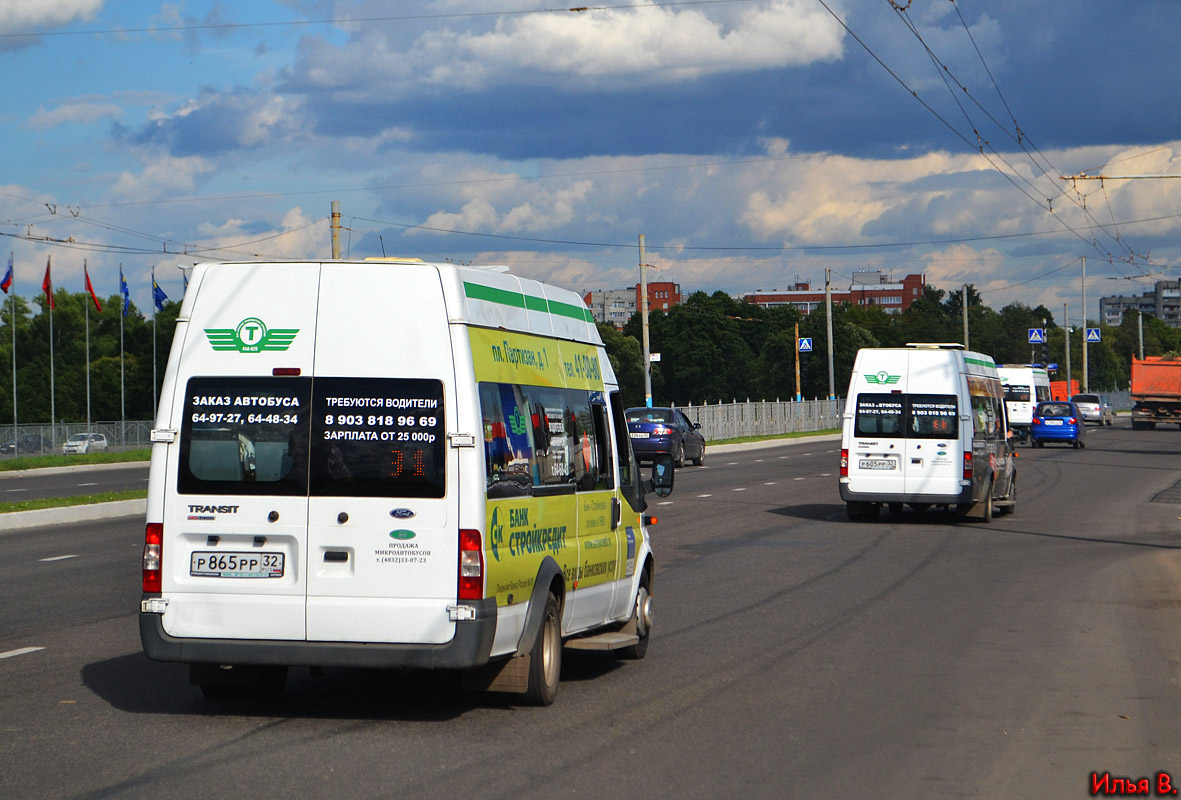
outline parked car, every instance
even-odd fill
[[[1075,404],[1079,410],[1085,423],[1093,423],[1110,426],[1113,424],[1114,415],[1110,405],[1103,396],[1096,394],[1076,394],[1069,399]]]
[[[1039,403],[1034,412],[1031,425],[1030,440],[1034,447],[1043,447],[1046,441],[1058,441],[1071,443],[1075,449],[1086,447],[1086,433],[1085,424],[1078,406],[1070,401],[1049,401]]]
[[[0,444],[0,454],[12,455],[19,454],[38,454],[46,452],[50,445],[47,439],[37,434],[25,434],[17,437],[15,441],[10,441]]]
[[[62,450],[64,454],[81,454],[104,451],[108,450],[108,443],[105,435],[96,433],[79,433],[72,436],[62,444]]]
[[[650,460],[656,453],[667,453],[673,456],[675,466],[682,467],[688,457],[698,467],[704,463],[706,440],[700,429],[700,423],[693,422],[679,409],[664,407],[647,408],[641,407],[628,409],[626,415],[633,450],[638,460]]]

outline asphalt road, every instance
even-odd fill
[[[941,798],[1090,797],[1091,774],[1181,781],[1181,493],[1181,433],[1092,428],[1087,449],[1022,450],[1017,514],[959,525],[939,513],[884,515],[876,523],[848,523],[836,489],[836,441],[707,455],[707,467],[679,469],[674,493],[657,512],[656,629],[645,661],[624,662],[566,650],[558,701],[548,709],[517,707],[509,697],[458,695],[448,675],[294,670],[281,700],[240,704],[207,702],[188,684],[183,666],[148,662],[140,653],[136,624],[142,520],[132,519],[10,534],[0,544],[0,798],[351,797],[800,797]]]
[[[149,465],[145,461],[122,464],[96,465],[83,465],[37,470],[24,470],[0,473],[0,502],[16,502],[53,497],[69,497],[147,488]]]

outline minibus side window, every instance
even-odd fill
[[[1051,397],[1050,387],[1046,386],[1039,385],[1035,386],[1037,402],[1049,401]]]
[[[611,392],[610,397],[611,415],[615,430],[615,448],[618,455],[621,492],[635,512],[643,512],[647,506],[640,484],[639,470],[631,448],[630,437],[619,392]]]
[[[958,436],[958,404],[955,395],[913,394],[907,396],[907,438],[931,438],[948,439]]]
[[[1012,384],[1004,386],[1004,395],[1006,401],[1013,402],[1030,402],[1030,387],[1027,385],[1019,385]]]
[[[598,466],[598,473],[595,488],[604,489],[614,489],[614,473],[611,455],[611,440],[609,430],[606,407],[601,397],[601,393],[597,393],[598,399],[592,398],[591,411],[593,430],[593,438]]]
[[[903,428],[904,395],[900,394],[888,394],[866,393],[856,396],[855,428],[857,436],[892,437],[903,437]]]
[[[531,494],[535,463],[534,456],[533,426],[527,423],[529,402],[522,387],[506,384],[482,382],[479,386],[483,424],[487,490],[490,497],[505,497]]]

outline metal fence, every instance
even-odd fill
[[[743,437],[777,435],[799,432],[808,432],[840,427],[844,403],[844,399],[793,402],[789,401],[750,401],[711,405],[688,405],[681,408],[692,421],[699,422],[707,441]]]
[[[0,425],[0,457],[26,456],[61,453],[61,444],[75,434],[88,432],[87,423],[40,424],[18,425],[15,430],[12,425]],[[129,420],[125,421],[103,421],[90,423],[89,432],[103,434],[107,439],[109,449],[117,451],[148,447],[150,431],[153,425],[153,420]],[[9,452],[5,444],[15,442],[19,444],[18,452]]]

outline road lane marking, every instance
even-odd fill
[[[806,453],[802,454],[806,457],[807,456],[811,456],[814,454],[812,453]]]
[[[784,456],[777,457],[781,460],[787,459],[791,457],[786,455]]]
[[[657,503],[657,505],[664,506],[673,504],[674,501],[662,501]]]
[[[760,458],[761,459],[755,459],[755,463],[761,463],[765,460]]]
[[[727,462],[726,466],[727,465],[736,465],[739,463],[737,462]]]
[[[43,647],[28,647],[0,653],[0,659],[5,659],[31,653],[46,649]]]
[[[89,482],[87,483],[81,483],[77,484],[77,486],[82,487],[90,486],[94,486],[98,485],[97,482]]]
[[[8,489],[4,491],[11,493],[14,492],[23,492],[28,490],[24,488],[17,488],[15,489]]]
[[[797,477],[793,478],[793,481],[801,481],[806,480],[806,477]]]
[[[40,562],[51,562],[65,560],[79,557],[75,554],[70,554],[68,555],[64,555],[39,559]]]
[[[771,482],[766,482],[762,485],[769,486],[777,485],[777,481],[769,481]]]
[[[831,475],[831,473],[822,473],[821,472],[820,477],[830,477]]]
[[[712,497],[712,494],[701,494],[696,497],[700,498],[707,498]]]
[[[735,492],[746,491],[746,487],[738,487],[731,490]]]

